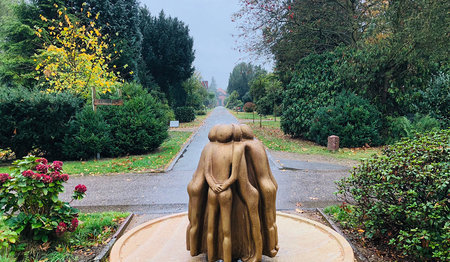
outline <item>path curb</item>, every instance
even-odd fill
[[[275,160],[270,153],[268,149],[266,149],[266,154],[269,160],[280,170],[286,169],[278,162],[280,161]]]
[[[182,157],[185,152],[187,148],[191,143],[193,139],[198,133],[199,131],[203,126],[205,122],[209,117],[212,111],[212,109],[207,115],[200,125],[196,130],[190,137],[183,147],[178,153],[168,166],[163,172],[164,173],[171,171],[179,159],[180,158]]]
[[[114,235],[111,238],[111,239],[106,245],[94,259],[93,261],[96,262],[100,262],[107,261],[110,252],[113,246],[117,240],[119,238],[123,235],[126,229],[130,223],[135,214],[131,213],[125,220],[121,225]]]
[[[183,155],[187,149],[187,148],[191,143],[194,137],[198,134],[199,130],[203,125],[203,122],[202,125],[199,127],[197,129],[189,138],[187,142],[184,144],[183,148],[182,148],[171,162],[167,168],[162,172],[165,173],[166,173],[172,170],[174,166],[177,162]]]
[[[355,258],[360,262],[369,262],[369,261],[359,250],[346,236],[340,229],[332,220],[330,217],[329,217],[324,213],[322,208],[316,208],[316,209],[324,219],[330,227],[346,239],[347,242],[349,243],[353,250],[355,254]]]

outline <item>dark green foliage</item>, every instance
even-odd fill
[[[436,131],[440,129],[441,127],[440,121],[436,119],[429,116],[424,116],[416,115],[414,120],[413,127],[415,132],[419,133],[423,133],[431,131]]]
[[[423,114],[427,114],[434,118],[440,120],[443,126],[448,127],[450,126],[450,74],[446,73],[440,73],[431,80],[428,84],[427,89],[420,91],[420,98],[417,99],[417,111]]]
[[[450,129],[416,136],[412,139],[407,139],[386,148],[382,155],[362,162],[352,173],[351,177],[338,181],[339,193],[348,200],[355,202],[357,211],[352,213],[359,221],[365,232],[366,237],[382,241],[391,245],[413,260],[422,261],[450,261],[450,209],[449,205],[450,175]]]
[[[171,105],[181,106],[185,106],[186,93],[181,83],[189,78],[193,74],[194,70],[192,63],[194,59],[193,40],[189,33],[189,28],[181,21],[176,18],[166,17],[163,11],[156,17],[152,17],[146,8],[140,8],[140,28],[143,35],[143,41],[142,54],[144,70],[144,74],[152,75],[154,80],[166,95]]]
[[[103,111],[98,109],[98,112],[94,112],[91,106],[86,106],[82,111],[78,112],[74,119],[70,121],[64,141],[62,154],[65,159],[87,159],[96,157],[97,153],[99,153],[103,156],[109,153],[113,144],[111,133],[111,126],[106,121],[103,115]]]
[[[262,74],[266,74],[266,71],[259,66],[252,65],[251,63],[246,63],[242,62],[234,67],[229,77],[227,91],[228,95],[236,91],[238,95],[237,99],[242,100],[245,95],[250,91],[250,83],[260,75]]]
[[[285,21],[281,30],[265,30],[266,39],[273,39],[269,44],[272,44],[271,51],[275,58],[277,68],[281,71],[290,70],[294,69],[299,60],[311,54],[319,54],[330,51],[340,45],[349,45],[354,44],[360,35],[359,28],[357,30],[357,9],[358,1],[348,1],[344,0],[328,1],[302,0],[304,1],[289,1],[290,10],[285,13],[285,19],[274,18],[275,21]]]
[[[439,130],[441,127],[440,121],[427,115],[423,116],[416,114],[411,122],[407,117],[403,116],[394,118],[387,116],[387,131],[386,140],[387,144],[391,144],[398,141],[404,137],[413,137],[415,133],[422,133]]]
[[[35,63],[33,60],[33,56],[42,45],[42,41],[37,36],[34,31],[34,27],[47,27],[48,23],[40,19],[40,14],[49,19],[55,18],[56,13],[53,8],[53,4],[61,4],[62,1],[58,0],[45,1],[41,0],[37,0],[30,2],[21,1],[18,5],[13,6],[13,15],[0,26],[0,82],[9,86],[21,86],[32,87],[36,82],[34,79]]]
[[[195,110],[195,115],[206,115],[207,111],[206,113],[206,110],[202,109],[198,110]]]
[[[203,87],[201,83],[201,79],[199,75],[194,75],[190,77],[190,78],[183,82],[182,86],[186,93],[186,106],[192,107],[196,110],[199,110],[204,108],[208,103],[208,92],[205,87]]]
[[[404,137],[409,137],[413,134],[411,122],[404,116],[400,116],[402,117],[397,117],[395,118],[391,117],[387,117],[387,138],[386,142],[389,144],[395,143]]]
[[[336,96],[334,104],[327,107],[322,107],[317,110],[315,114],[308,134],[308,138],[321,145],[326,145],[328,136],[333,135],[340,136],[340,147],[359,147],[367,144],[371,146],[376,146],[381,144],[381,137],[379,133],[381,122],[381,114],[377,109],[366,100],[352,93],[344,92]]]
[[[78,13],[82,7],[84,13],[88,12],[92,13],[91,19],[96,22],[96,27],[101,29],[102,34],[107,34],[110,38],[110,47],[107,52],[114,58],[111,67],[115,65],[120,74],[127,81],[138,80],[139,75],[139,64],[142,64],[141,52],[143,38],[139,26],[139,3],[135,0],[68,0],[65,4]],[[93,19],[97,13],[100,13],[98,20]],[[86,15],[79,15],[79,16],[86,20]],[[115,54],[116,50],[120,54]],[[89,21],[83,21],[86,23]]]
[[[61,144],[67,131],[67,123],[81,108],[83,100],[67,93],[53,94],[48,94],[38,91],[28,91],[24,89],[14,89],[0,88],[0,122],[3,126],[0,130],[0,148],[10,148],[15,154],[17,158],[21,157],[36,149],[50,157],[59,157],[61,149]]]
[[[281,126],[283,131],[287,134],[297,137],[306,137],[312,123],[313,117],[317,109],[321,107],[325,107],[332,104],[334,96],[341,91],[343,85],[336,73],[336,69],[343,61],[339,59],[342,57],[342,49],[335,52],[330,52],[319,55],[313,54],[299,61],[298,67],[291,82],[283,93],[283,114],[281,120]]]
[[[159,147],[164,140],[168,137],[168,127],[170,108],[154,95],[150,94],[139,85],[134,83],[123,85],[123,90],[124,102],[123,106],[113,107],[114,106],[101,107],[97,110],[103,112],[106,121],[111,127],[110,133],[113,141],[109,155],[116,156],[130,154],[140,154],[147,153],[154,150]]]
[[[240,99],[239,101],[239,95],[237,91],[233,91],[229,97],[224,100],[226,108],[231,109],[235,109],[239,107],[241,108],[243,107],[243,103]]]
[[[262,74],[252,81],[250,91],[253,97],[253,101],[254,101],[256,105],[256,109],[259,114],[268,115],[273,114],[278,116],[281,112],[280,108],[282,103],[283,93],[283,88],[281,82],[276,75],[272,74]]]
[[[194,120],[195,120],[195,115],[194,108],[185,106],[186,107],[179,107],[174,110],[175,115],[175,119],[176,119],[182,123],[185,122],[190,122]]]

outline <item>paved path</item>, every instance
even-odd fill
[[[187,211],[188,196],[186,188],[198,163],[201,151],[208,141],[207,134],[213,125],[221,123],[238,123],[238,120],[223,107],[217,107],[210,115],[199,129],[183,155],[175,165],[171,172],[159,174],[126,174],[103,176],[72,177],[68,182],[63,199],[68,201],[75,184],[85,184],[88,189],[87,196],[81,201],[76,201],[72,204],[84,211],[105,211],[109,210],[128,211],[143,214],[150,214],[150,217],[156,217],[165,214]],[[334,181],[348,175],[348,168],[337,165],[278,159],[286,167],[293,168],[288,170],[279,170],[271,163],[272,170],[279,185],[277,200],[277,209],[282,210],[293,209],[297,208],[297,203],[301,203],[303,207],[323,207],[333,203],[337,203],[336,198],[333,193],[336,189]]]

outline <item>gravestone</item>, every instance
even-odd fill
[[[337,151],[339,148],[339,137],[335,135],[332,135],[328,137],[327,149],[331,151]]]

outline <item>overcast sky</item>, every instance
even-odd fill
[[[234,49],[236,46],[236,39],[232,36],[237,34],[235,23],[231,22],[231,15],[239,9],[238,0],[141,0],[141,5],[146,5],[153,16],[158,15],[162,8],[167,16],[176,17],[187,25],[194,40],[195,58],[194,65],[197,71],[200,72],[204,80],[210,81],[213,76],[217,83],[219,88],[227,89],[229,75],[235,65],[241,62],[249,62],[246,54],[241,53]],[[266,65],[267,70],[271,69],[270,66]]]

